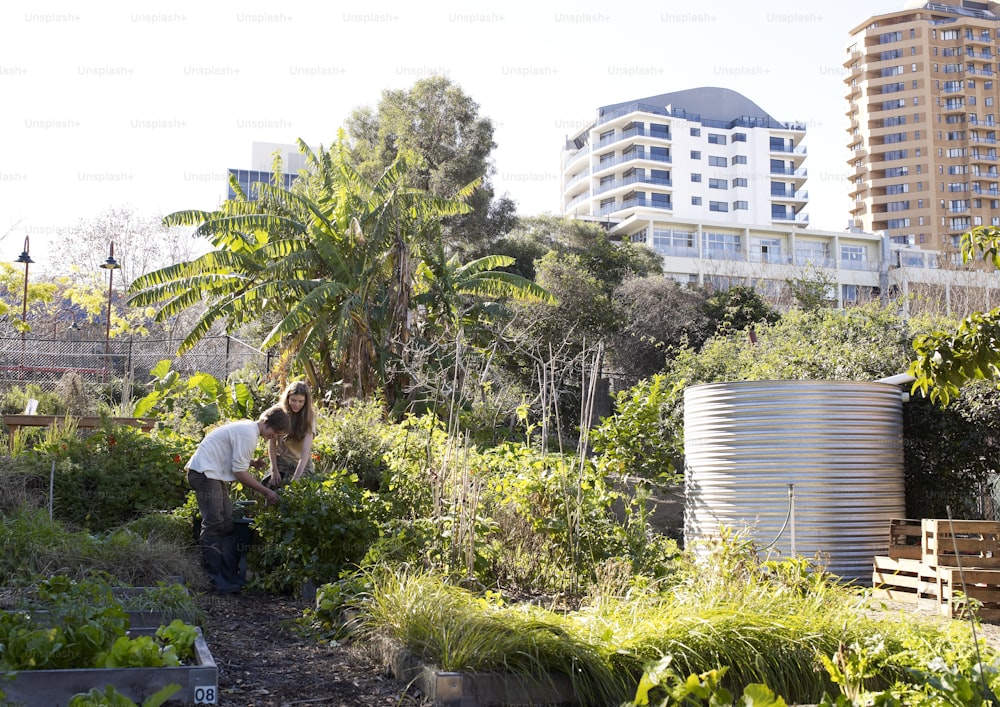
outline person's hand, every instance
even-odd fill
[[[272,505],[280,503],[280,496],[274,490],[266,488],[264,494],[266,501],[266,505]]]

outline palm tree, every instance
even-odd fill
[[[407,317],[420,244],[436,233],[441,219],[468,211],[463,201],[476,185],[471,185],[451,199],[442,199],[405,185],[406,159],[402,156],[373,183],[365,180],[349,162],[341,137],[336,146],[317,154],[299,140],[308,167],[289,191],[274,184],[261,186],[255,202],[240,194],[214,211],[180,211],[164,218],[167,225],[197,226],[195,234],[210,239],[215,249],[202,257],[141,276],[131,285],[129,303],[144,306],[161,305],[156,317],[161,320],[204,302],[205,309],[177,351],[187,351],[221,321],[230,333],[246,323],[259,321],[263,313],[272,310],[279,319],[260,344],[265,347],[278,345],[287,353],[289,365],[299,365],[318,390],[338,384],[346,396],[365,397],[375,393],[381,383],[392,389],[384,379],[387,364],[405,344]]]

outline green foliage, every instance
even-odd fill
[[[152,390],[135,404],[134,415],[140,417],[154,415],[158,417],[158,433],[180,439],[184,435],[199,439],[205,429],[223,420],[254,418],[261,407],[254,395],[253,387],[245,382],[236,380],[223,382],[208,373],[198,372],[184,379],[175,371],[171,371],[171,360],[161,360],[150,372]]]
[[[114,577],[118,584],[151,586],[169,576],[183,576],[194,582],[202,577],[202,571],[187,549],[190,545],[190,524],[188,524],[188,539],[182,547],[160,538],[145,536],[122,530],[95,535],[82,531],[68,531],[60,521],[49,521],[47,510],[22,508],[4,512],[0,519],[0,576],[13,577],[47,576],[57,573],[67,574],[78,579],[86,577],[95,571],[103,571]]]
[[[378,534],[376,521],[379,516],[377,502],[357,485],[356,478],[344,472],[333,472],[321,480],[303,480],[283,488],[280,504],[261,508],[255,517],[256,532],[261,540],[249,557],[254,573],[254,583],[268,591],[285,592],[296,590],[308,581],[317,584],[334,581],[344,568],[359,563]]]
[[[185,661],[194,658],[194,645],[198,635],[197,628],[179,619],[174,619],[168,625],[159,627],[156,632],[156,637],[165,644],[173,648],[178,660]]]
[[[68,703],[68,707],[138,707],[135,702],[123,695],[111,685],[107,685],[103,691],[93,687],[90,691],[73,696]],[[182,688],[177,684],[168,684],[143,701],[141,707],[159,707],[164,704],[176,693]]]
[[[915,356],[909,371],[916,378],[913,389],[944,405],[957,395],[965,381],[985,379],[995,381],[1000,373],[1000,307],[987,312],[974,312],[966,317],[951,331],[938,329],[917,338],[913,345]],[[980,258],[995,268],[1000,267],[1000,228],[981,226],[962,235],[963,263]]]
[[[786,280],[787,285],[801,310],[808,311],[815,311],[836,304],[836,294],[837,283],[835,279],[819,268],[809,263],[803,276]]]
[[[54,511],[57,518],[91,530],[108,530],[151,511],[173,509],[183,502],[187,488],[182,469],[188,451],[173,443],[166,443],[133,427],[104,421],[103,426],[82,439],[72,421],[48,427],[45,440],[32,450],[23,452],[16,457],[18,468],[48,478],[53,462],[55,466]]]
[[[636,690],[635,699],[629,704],[635,707],[650,705],[661,707],[670,707],[676,705],[703,705],[718,706],[735,704],[731,693],[722,686],[722,679],[728,669],[724,667],[690,675],[684,678],[671,669],[672,656],[668,654],[644,673]],[[749,707],[785,707],[785,700],[775,695],[766,685],[752,684],[745,687],[739,704]]]
[[[0,644],[5,648],[0,655],[0,670],[13,671],[20,670],[119,667],[158,667],[178,665],[178,654],[191,655],[190,648],[197,630],[178,621],[158,632],[156,638],[145,636],[130,637],[126,634],[129,627],[128,616],[120,603],[115,599],[110,584],[98,577],[76,581],[64,575],[56,575],[40,582],[35,589],[37,601],[44,611],[0,611]]]
[[[36,384],[30,383],[22,387],[13,387],[6,391],[0,399],[0,411],[4,414],[19,414],[23,413],[30,399],[38,400],[38,406],[35,414],[44,415],[64,415],[67,411],[66,404],[56,393],[46,391]]]
[[[180,664],[175,651],[172,646],[164,646],[157,642],[153,637],[144,635],[132,637],[122,635],[117,638],[108,650],[97,655],[95,667],[104,668],[172,667]]]
[[[312,448],[316,463],[316,474],[322,476],[343,469],[356,476],[362,487],[374,491],[382,487],[388,466],[385,456],[389,448],[389,426],[385,419],[384,407],[376,400],[352,400],[335,409],[325,409],[320,412],[317,422],[318,431]]]
[[[384,635],[401,642],[419,656],[443,670],[480,672],[505,671],[522,677],[545,680],[551,674],[566,676],[571,683],[577,699],[584,705],[620,704],[627,690],[624,676],[613,672],[602,647],[589,642],[584,631],[556,613],[527,605],[507,606],[496,593],[478,597],[467,591],[444,583],[438,577],[417,572],[395,571],[377,568],[370,574],[370,588],[363,605],[364,613],[357,626],[362,635]]]
[[[780,314],[771,307],[752,286],[735,286],[712,295],[704,304],[704,313],[713,323],[715,331],[744,331],[750,326],[761,324],[772,324],[778,321]]]
[[[679,453],[683,444],[683,429],[678,423],[677,408],[682,401],[683,385],[676,383],[670,384],[662,374],[654,376],[615,396],[615,412],[590,433],[591,446],[598,455],[598,466],[607,472],[625,476],[637,476],[674,484],[682,474],[682,459]]]
[[[978,381],[963,386],[958,395],[943,407],[918,394],[903,406],[906,501],[908,516],[916,518],[947,518],[949,506],[954,518],[980,518],[979,499],[984,489],[990,484],[1000,450],[1000,439],[996,432],[996,423],[1000,416],[1000,390],[988,382]]]
[[[487,243],[509,229],[515,205],[506,197],[494,199],[490,179],[492,171],[490,156],[495,147],[493,122],[479,114],[479,105],[450,79],[441,75],[418,80],[410,89],[384,90],[376,108],[360,107],[347,118],[346,127],[351,162],[361,174],[374,181],[401,157],[413,162],[415,168],[407,175],[406,186],[428,191],[437,197],[450,198],[471,183],[478,183],[469,198],[470,213],[448,218],[442,236],[450,251],[464,251],[474,244]]]
[[[706,294],[701,289],[684,286],[671,279],[656,274],[640,278],[630,278],[615,289],[612,300],[616,321],[613,333],[607,337],[609,363],[619,375],[634,381],[661,372],[672,349],[686,344],[698,349],[711,332],[711,322],[704,313]]]

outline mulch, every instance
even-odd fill
[[[311,604],[304,601],[246,590],[236,595],[198,594],[196,601],[206,615],[204,630],[206,641],[218,667],[219,705],[223,707],[279,707],[295,705],[335,705],[339,707],[369,707],[377,705],[394,705],[398,707],[412,707],[431,704],[412,687],[390,675],[357,647],[332,641],[321,641],[303,634],[296,622]]]

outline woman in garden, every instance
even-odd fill
[[[290,432],[284,439],[272,439],[269,444],[270,473],[262,479],[264,484],[275,489],[313,472],[314,466],[311,456],[312,443],[317,431],[316,424],[316,414],[309,385],[300,380],[287,386],[280,397],[278,405],[288,413],[290,424]]]
[[[240,573],[232,506],[229,491],[230,484],[236,481],[264,496],[268,503],[276,503],[279,499],[275,491],[265,486],[248,471],[260,438],[271,441],[290,433],[288,414],[279,406],[273,406],[262,413],[258,420],[240,420],[227,423],[211,430],[200,443],[186,466],[188,481],[195,493],[201,520],[200,544],[204,566],[214,590],[220,593],[239,592],[245,580]]]

